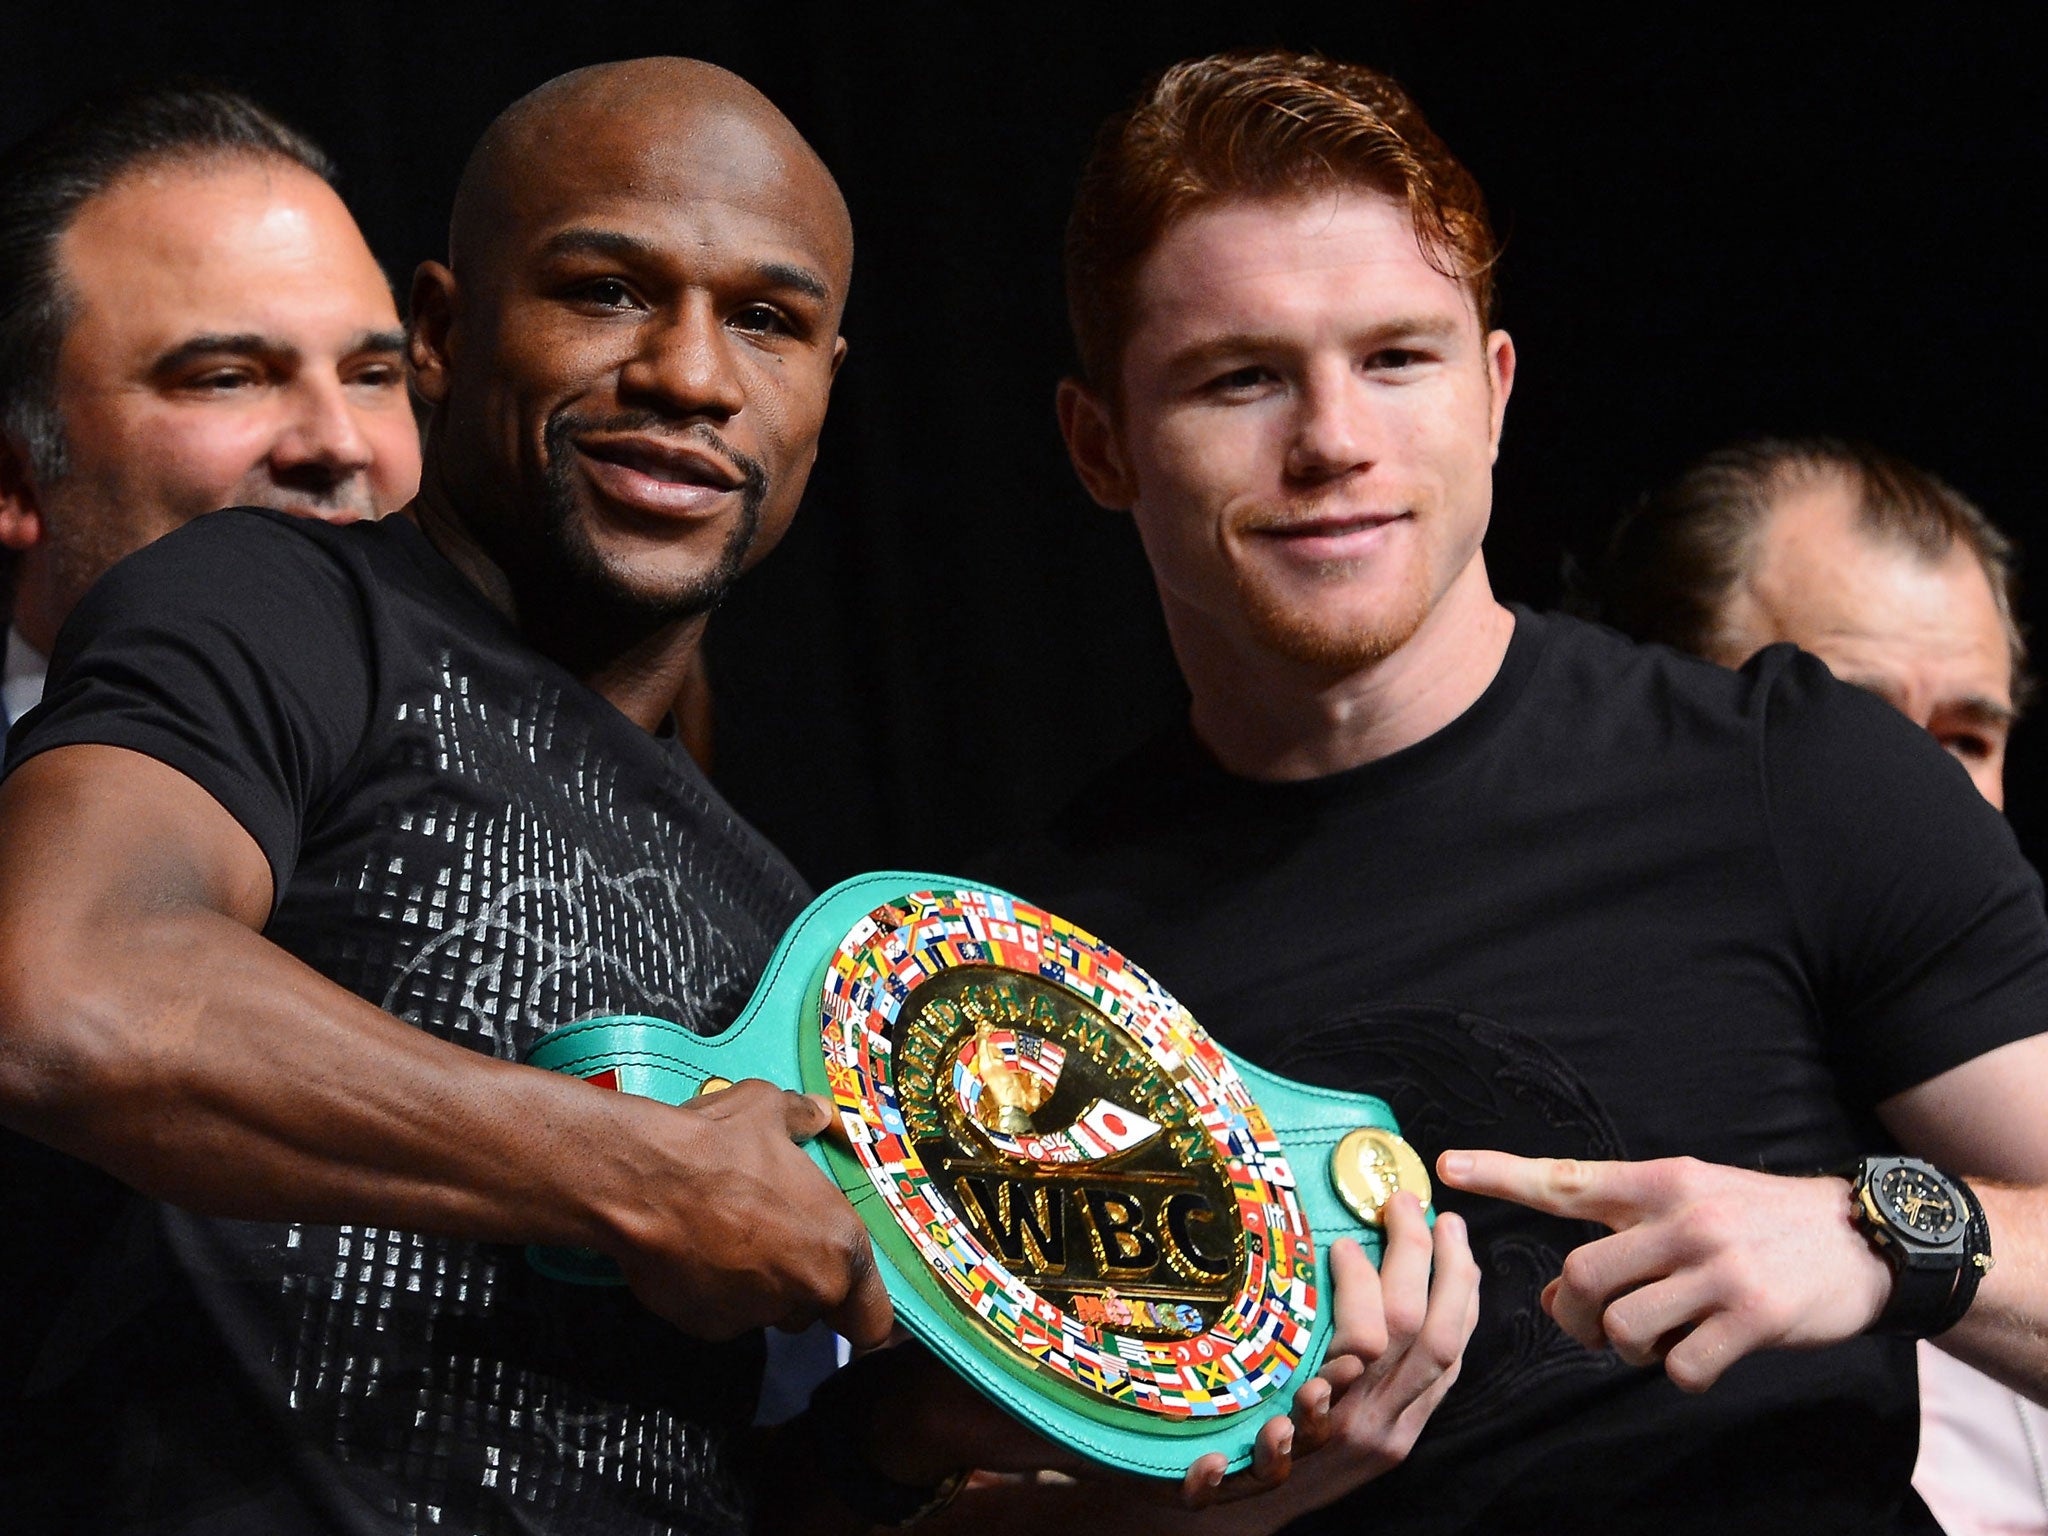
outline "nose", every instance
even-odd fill
[[[307,376],[297,380],[292,390],[290,416],[270,449],[270,467],[280,483],[314,489],[331,489],[368,470],[374,461],[374,448],[339,377]]]
[[[1375,427],[1365,385],[1345,360],[1316,363],[1305,372],[1299,387],[1286,460],[1287,478],[1305,485],[1321,484],[1370,465],[1374,457]]]
[[[739,412],[747,400],[733,351],[734,339],[723,325],[709,294],[692,292],[672,308],[652,315],[637,350],[620,372],[621,404],[645,404],[670,415],[707,418],[721,424]]]

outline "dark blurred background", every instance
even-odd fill
[[[11,138],[92,86],[166,72],[200,72],[246,89],[320,139],[344,167],[343,190],[401,291],[415,261],[441,252],[447,202],[464,156],[485,123],[520,92],[574,65],[645,53],[690,53],[734,68],[770,94],[814,141],[847,190],[859,238],[851,339],[814,485],[791,537],[711,624],[719,782],[818,883],[873,865],[945,868],[1053,811],[1082,777],[1169,717],[1182,700],[1135,535],[1084,498],[1065,465],[1049,402],[1068,357],[1057,253],[1071,182],[1097,123],[1161,65],[1226,46],[1284,43],[1366,60],[1401,75],[1486,189],[1507,244],[1502,293],[1521,359],[1488,546],[1497,591],[1542,606],[1556,602],[1566,559],[1593,560],[1618,509],[1696,453],[1745,431],[1828,432],[1864,436],[1935,469],[2021,539],[2038,574],[2025,613],[2048,636],[2039,229],[2048,129],[2035,53],[1991,8],[1584,7],[1490,4],[1111,4],[1010,7],[576,2],[546,6],[165,6],[153,16],[76,5],[8,19],[0,43],[0,137]],[[2047,728],[2023,725],[2009,772],[2011,814],[2036,864],[2048,853]]]

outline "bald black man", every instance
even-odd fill
[[[12,1181],[0,1254],[0,1509],[26,1530],[725,1532],[749,1520],[737,1449],[758,1382],[760,1326],[827,1320],[861,1344],[886,1337],[891,1315],[856,1218],[798,1145],[827,1123],[821,1103],[756,1082],[676,1110],[514,1065],[538,1034],[576,1017],[644,1011],[713,1032],[734,1017],[805,892],[794,871],[720,801],[675,742],[667,714],[718,596],[783,534],[801,496],[839,360],[852,231],[833,179],[778,111],[733,75],[686,60],[644,60],[565,75],[514,106],[491,127],[463,176],[447,263],[418,273],[409,360],[433,415],[420,497],[385,524],[332,527],[249,510],[206,517],[126,564],[85,602],[59,642],[47,702],[16,735],[0,806],[0,1123],[71,1157],[60,1180]],[[632,1293],[548,1283],[519,1260],[528,1241],[590,1245],[618,1259]]]

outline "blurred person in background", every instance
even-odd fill
[[[0,154],[0,545],[7,567],[6,724],[40,701],[47,656],[76,599],[112,564],[194,517],[231,505],[258,505],[336,522],[381,515],[406,502],[418,485],[421,449],[403,374],[403,333],[389,285],[331,182],[335,169],[320,148],[243,96],[217,87],[179,83],[82,105]]]

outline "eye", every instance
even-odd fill
[[[344,380],[348,385],[377,389],[388,389],[402,387],[404,380],[403,367],[395,361],[380,361],[364,364],[348,374]]]
[[[193,375],[181,381],[178,388],[196,393],[223,394],[260,386],[264,381],[260,373],[249,367],[216,367]]]
[[[1966,762],[1981,762],[1991,759],[1996,749],[1994,744],[1988,737],[1972,732],[1957,732],[1940,737],[1940,744],[1953,755]]]
[[[602,277],[580,283],[571,290],[571,297],[577,301],[599,309],[625,310],[639,307],[637,297],[623,280],[612,277]]]
[[[1404,371],[1426,361],[1425,354],[1412,349],[1402,348],[1384,348],[1370,355],[1366,360],[1366,368],[1370,371],[1383,373]]]
[[[1211,379],[1203,386],[1204,392],[1221,395],[1234,395],[1254,392],[1274,380],[1275,376],[1272,370],[1264,365],[1251,364],[1228,371]]]
[[[728,324],[735,329],[752,334],[765,335],[795,335],[796,328],[784,312],[770,304],[758,303],[745,306],[729,317]]]

